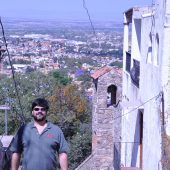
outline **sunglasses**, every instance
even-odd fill
[[[44,108],[35,108],[32,110],[37,111],[46,111],[46,109]]]

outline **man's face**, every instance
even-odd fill
[[[45,108],[40,106],[36,106],[33,108],[32,115],[35,121],[40,122],[46,120],[46,118],[47,112]]]

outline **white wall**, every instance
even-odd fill
[[[163,23],[164,19],[163,14],[163,3],[160,3],[159,7],[156,11],[155,16],[148,15],[142,18],[141,27],[141,38],[140,35],[140,28],[138,33],[135,29],[140,27],[140,21],[136,20],[132,22],[132,57],[140,61],[140,84],[139,89],[134,86],[131,82],[130,76],[124,71],[123,83],[123,90],[124,100],[129,104],[129,108],[123,107],[123,114],[130,113],[122,117],[122,142],[130,142],[134,141],[136,133],[135,134],[135,129],[139,129],[137,124],[138,120],[138,109],[132,112],[129,111],[143,103],[141,107],[144,109],[143,120],[143,159],[142,170],[156,170],[161,169],[161,124],[160,114],[161,102],[161,96],[155,97],[162,91],[162,82],[166,82],[168,78],[167,73],[168,62],[165,55],[163,51],[165,43],[163,43],[164,36]],[[122,149],[121,153],[122,157],[121,161],[124,165],[128,166],[132,166],[132,152],[130,147],[126,148],[124,143],[122,143]],[[152,58],[150,62],[147,62],[148,50],[148,46],[152,46],[153,50],[151,56]],[[157,34],[159,38],[159,51],[155,51],[156,43],[155,38]],[[136,166],[139,166],[139,152],[137,158]],[[158,54],[159,60],[158,64],[155,59],[157,58],[156,54]],[[152,44],[150,44],[150,36],[152,40]],[[170,39],[168,36],[166,43],[168,44],[168,38]],[[139,102],[139,105],[135,104]],[[170,47],[168,51],[170,52]],[[168,97],[165,98],[169,99]]]
[[[139,19],[134,19],[132,22],[132,49],[131,49],[133,57],[132,55],[132,57],[135,59],[140,61],[140,49],[141,33],[141,20]]]
[[[166,127],[166,131],[169,136],[170,136],[170,66],[169,68],[170,64],[170,0],[165,0],[167,1],[160,2],[161,5],[165,7],[165,8],[160,10],[160,13],[164,14],[165,12],[164,22],[163,24],[164,28],[163,47],[161,51],[162,61],[162,84],[164,92],[165,102],[165,114],[166,120],[165,118]]]
[[[121,149],[121,164],[124,166],[129,167],[134,166],[139,167],[139,129],[138,110],[131,112],[131,110],[138,106],[140,102],[139,101],[139,89],[132,83],[130,75],[125,69],[126,62],[125,58],[126,58],[125,52],[124,53],[124,58],[123,63],[124,61],[123,80],[123,100],[122,105],[123,111],[122,109],[122,114],[126,114],[128,115],[122,117],[122,122]],[[132,27],[131,48],[131,66],[133,66],[133,58],[134,58],[140,61],[140,46],[138,46],[138,43],[137,34],[139,39],[140,35],[140,32],[137,32],[136,27],[140,26],[140,22],[136,23],[132,20]],[[124,51],[126,51],[127,51],[127,38],[128,34],[127,31],[127,27],[125,24],[124,35]]]

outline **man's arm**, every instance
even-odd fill
[[[61,169],[62,170],[68,170],[68,157],[66,153],[60,153],[59,156],[59,161]],[[12,170],[13,170],[13,169],[12,168]]]
[[[13,153],[12,156],[11,166],[11,170],[18,170],[20,162],[21,154],[19,153]]]

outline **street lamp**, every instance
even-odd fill
[[[1,45],[0,48],[0,72],[2,68],[2,64],[3,54],[6,50],[1,48]]]
[[[10,110],[10,107],[6,105],[0,105],[0,110],[5,110],[5,135],[9,134],[8,133],[8,115],[7,110]]]

